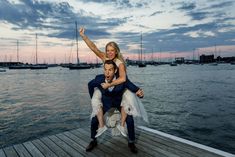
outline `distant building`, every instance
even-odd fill
[[[235,62],[235,56],[231,57],[219,57],[221,56],[217,57],[217,61],[224,62],[224,63],[228,63]]]
[[[214,55],[204,55],[204,54],[200,56],[200,63],[211,63],[215,61],[214,59]]]
[[[204,55],[204,54],[200,56],[200,63],[206,63],[219,62],[230,63],[235,61],[235,57],[234,56],[232,57],[223,57],[219,56],[216,58],[214,58],[214,55]]]

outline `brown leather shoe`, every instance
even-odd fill
[[[128,143],[128,147],[129,147],[131,152],[136,154],[138,152],[137,148],[134,143]]]
[[[89,152],[93,150],[97,145],[97,141],[95,140],[96,141],[91,141],[87,147],[86,146],[86,151]]]

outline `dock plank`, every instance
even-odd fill
[[[141,134],[136,134],[139,135],[137,141],[137,143],[145,145],[149,144],[149,146],[148,147],[153,150],[155,150],[167,156],[176,157],[187,157],[189,156],[194,157],[194,156],[188,153],[187,153],[180,151],[177,150],[163,144],[164,143],[156,142],[154,141],[152,136],[149,138],[146,134],[142,132]]]
[[[80,132],[80,128],[79,130],[75,130],[71,131],[71,133],[84,140],[85,142],[86,140],[86,145],[88,145],[90,141],[90,137],[86,135],[84,135]],[[104,146],[97,144],[99,145],[95,148],[97,149],[104,152],[107,156],[110,155],[111,156],[113,152],[111,152],[113,151],[109,149]]]
[[[143,149],[141,149],[136,145],[138,150],[139,150],[137,154],[132,154],[134,153],[130,152],[127,142],[127,140],[123,138],[118,137],[116,136],[117,137],[108,136],[108,134],[106,134],[108,138],[106,139],[111,139],[111,138],[113,139],[109,142],[118,144],[118,148],[119,147],[123,150],[129,151],[128,152],[129,155],[134,157],[135,156],[144,157],[142,156],[147,157],[151,157],[155,156],[152,154],[151,156],[151,153],[143,151]],[[160,156],[158,157],[162,157],[164,156]]]
[[[45,138],[41,138],[40,141],[42,142],[48,147],[59,157],[66,157],[71,156],[67,153],[56,144],[47,137],[43,137]]]
[[[6,157],[5,153],[4,153],[3,149],[0,149],[0,157]]]
[[[152,133],[147,132],[143,133],[143,131],[139,130],[138,131],[137,135],[140,135],[140,137],[148,139],[154,143],[157,144],[161,144],[158,146],[168,151],[170,151],[174,153],[178,154],[182,156],[189,156],[189,154],[191,154],[190,156],[198,156],[198,153],[202,153],[201,152],[196,150],[189,146],[187,146],[183,144],[177,142],[166,138]],[[185,149],[182,149],[183,148]]]
[[[98,141],[98,144],[96,148],[100,149],[98,150],[103,150],[107,155],[112,156],[117,156],[117,155],[119,152],[114,149],[116,148],[113,148],[107,145],[106,141],[102,140],[100,144]],[[86,144],[88,145],[90,141],[90,137],[89,132],[84,131],[83,129],[79,129],[79,132],[77,129],[76,135],[77,135],[85,140],[87,140],[88,143]]]
[[[126,149],[121,149],[118,144],[119,143],[114,144],[110,142],[112,139],[113,138],[109,138],[109,140],[105,140],[105,138],[102,142],[102,145],[104,145],[111,150],[114,151],[121,156],[125,156],[128,157],[133,154],[128,150]],[[87,137],[89,136],[89,132],[83,129],[78,130],[84,135],[87,135]]]
[[[105,136],[107,136],[106,140],[110,140],[111,141],[110,142],[118,145],[118,147],[123,148],[121,149],[126,151],[128,155],[133,156],[141,156],[139,157],[145,156],[147,157],[159,155],[157,156],[162,157],[166,157],[158,154],[159,153],[153,152],[149,152],[149,150],[144,148],[147,146],[141,146],[139,147],[137,143],[136,145],[139,151],[140,150],[137,155],[130,152],[129,148],[128,147],[128,142],[127,138],[124,138],[124,137],[120,135],[121,136],[112,136],[110,132],[108,131],[106,131],[105,134]],[[85,130],[88,132],[89,132],[86,128]],[[109,139],[113,139],[111,140]]]
[[[52,151],[43,143],[38,139],[37,140],[33,140],[32,142],[40,151],[40,153],[41,151],[43,155],[47,157],[57,157],[57,155]]]
[[[15,150],[13,146],[9,146],[9,147],[4,148],[5,155],[8,157],[19,157]]]
[[[54,142],[57,143],[58,146],[60,147],[66,152],[70,155],[74,157],[80,157],[84,156],[84,155],[78,152],[78,151],[71,147],[63,141],[59,139],[59,138],[54,135],[48,137]]]
[[[23,145],[24,144],[17,144],[13,146],[20,157],[31,157],[31,156],[27,150]]]
[[[73,140],[78,142],[83,148],[83,150],[85,150],[88,144],[87,142],[80,138],[68,131],[64,133],[66,136]],[[89,153],[91,153],[96,155],[100,157],[105,157],[106,156],[105,152],[101,151],[98,149],[93,149],[95,150]]]
[[[91,153],[87,153],[80,144],[79,144],[72,140],[68,137],[62,133],[60,134],[55,135],[66,143],[71,147],[78,151],[80,153],[84,155],[85,156],[93,157],[97,157],[95,154]]]
[[[36,146],[35,147],[31,141],[29,141],[24,143],[23,144],[29,152],[33,157],[44,157],[44,156]]]

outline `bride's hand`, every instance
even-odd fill
[[[110,87],[110,84],[108,83],[102,83],[101,85],[103,89],[106,89]]]
[[[84,37],[85,36],[84,31],[85,33],[85,29],[86,28],[82,27],[79,29],[79,33],[81,37]]]

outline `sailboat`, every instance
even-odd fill
[[[17,63],[16,61],[17,64],[16,65],[12,65],[7,68],[11,69],[30,69],[30,66],[28,64],[24,64],[19,62],[19,43],[17,39]]]
[[[76,28],[75,26],[76,31],[75,29],[76,35],[76,45],[77,59],[77,64],[70,64],[69,67],[70,70],[81,69],[90,69],[91,67],[91,65],[86,63],[80,63],[78,55],[78,35],[77,26],[77,22],[75,22],[75,24]]]
[[[48,65],[46,64],[38,64],[37,50],[37,33],[36,35],[36,64],[30,66],[30,69],[34,70],[39,69],[48,69]]]
[[[141,33],[141,42],[140,47],[141,45],[140,56],[140,60],[138,64],[139,67],[146,67],[146,63],[142,61],[142,31]]]

